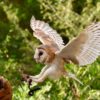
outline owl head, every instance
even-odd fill
[[[34,56],[34,58],[36,61],[37,62],[47,64],[47,63],[51,63],[55,56],[55,54],[53,50],[50,46],[46,45],[41,45],[37,48],[36,48]]]

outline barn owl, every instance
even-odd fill
[[[30,25],[33,31],[34,31],[33,33],[34,37],[35,37],[41,41],[42,43],[43,44],[38,47],[37,47],[34,55],[34,59],[35,59],[37,63],[44,63],[45,65],[41,71],[39,75],[33,76],[29,76],[29,81],[33,81],[38,83],[39,82],[43,82],[46,78],[57,79],[63,76],[68,76],[75,79],[76,80],[80,82],[75,76],[75,75],[70,73],[65,70],[64,65],[66,63],[70,61],[77,65],[82,66],[93,63],[100,54],[100,22],[94,23],[85,28],[77,37],[73,39],[66,45],[64,45],[64,43],[60,35],[55,30],[50,27],[48,23],[43,22],[45,21],[36,20],[33,16],[30,21]]]

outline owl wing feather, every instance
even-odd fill
[[[63,40],[62,39],[58,33],[49,26],[50,25],[42,21],[38,20],[35,19],[33,15],[30,21],[30,25],[32,29],[35,33],[33,35],[38,39],[44,44],[48,45],[52,44],[57,45],[59,49],[62,49],[64,46]]]
[[[60,56],[64,58],[66,60],[64,61],[70,60],[75,63],[81,65],[81,66],[93,63],[96,59],[99,55],[100,57],[100,22],[96,23],[94,23],[89,26],[80,34],[74,39],[69,42],[58,54]]]

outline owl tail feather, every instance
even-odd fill
[[[80,83],[82,86],[83,84],[75,75],[71,73],[67,73],[67,75],[68,77],[73,79]]]

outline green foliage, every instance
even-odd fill
[[[38,91],[31,97],[27,95],[28,91],[28,87],[26,83],[21,82],[20,70],[24,70],[25,72],[30,74],[34,74],[38,73],[43,65],[38,64],[37,65],[33,59],[34,51],[36,47],[39,43],[39,41],[35,39],[32,35],[32,31],[30,28],[30,19],[33,14],[37,19],[39,19],[43,20],[49,23],[53,28],[57,30],[60,35],[64,38],[65,43],[67,43],[69,39],[70,37],[70,39],[75,36],[82,31],[84,27],[96,21],[100,21],[100,0],[0,0],[0,75],[2,75],[6,77],[11,83],[13,88],[13,100],[67,100],[99,100],[100,96],[100,61],[99,59],[94,63],[85,67],[80,68],[72,64],[65,65],[66,69],[67,70],[73,73],[75,73],[78,78],[82,81],[84,85],[81,85],[75,81],[71,79],[66,78],[66,79],[63,78],[56,81],[52,81],[48,80],[43,84],[41,84],[42,89]],[[33,87],[37,84],[33,83]]]

